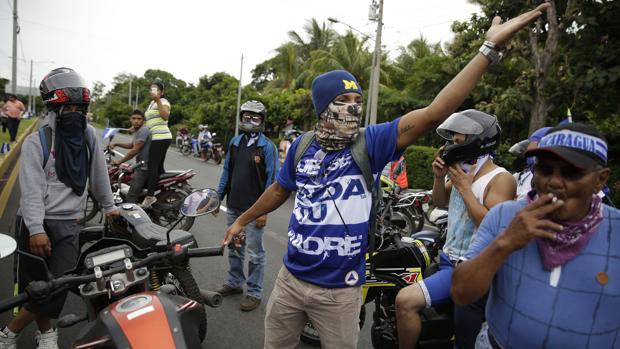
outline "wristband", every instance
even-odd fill
[[[485,41],[481,47],[480,46],[479,52],[484,56],[490,61],[490,64],[496,64],[500,61],[504,54],[496,49],[496,44],[490,41]]]

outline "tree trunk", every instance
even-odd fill
[[[539,128],[545,126],[548,112],[551,107],[548,102],[545,93],[545,88],[549,71],[551,65],[557,57],[557,48],[562,29],[558,22],[556,4],[554,0],[549,0],[551,5],[547,10],[547,26],[545,26],[541,18],[536,21],[536,29],[530,32],[529,36],[532,55],[532,60],[536,74],[534,82],[535,96],[531,111],[529,130],[530,134]],[[539,48],[538,43],[539,36],[546,29],[547,33],[547,37],[543,48]],[[569,13],[572,1],[568,0],[565,15]]]

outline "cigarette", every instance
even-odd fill
[[[556,199],[558,198],[554,196],[552,199],[552,203],[556,203],[558,199]]]

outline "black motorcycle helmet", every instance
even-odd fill
[[[480,156],[486,154],[493,152],[499,146],[501,133],[501,128],[496,117],[474,109],[470,109],[460,112],[454,113],[439,126],[436,131],[440,136],[448,141],[447,145],[444,149],[441,156],[445,163],[449,165],[464,161],[474,160]],[[465,141],[458,144],[453,143],[452,139],[453,133],[458,133],[466,135]]]
[[[72,69],[63,67],[55,69],[46,75],[41,82],[39,89],[44,105],[50,110],[56,110],[65,105],[79,105],[84,107],[84,112],[86,111],[90,102],[90,91],[84,79],[76,72]]]

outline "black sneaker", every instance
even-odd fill
[[[214,291],[219,293],[224,297],[231,295],[244,293],[242,288],[238,288],[232,287],[226,284],[225,284],[216,290]]]

